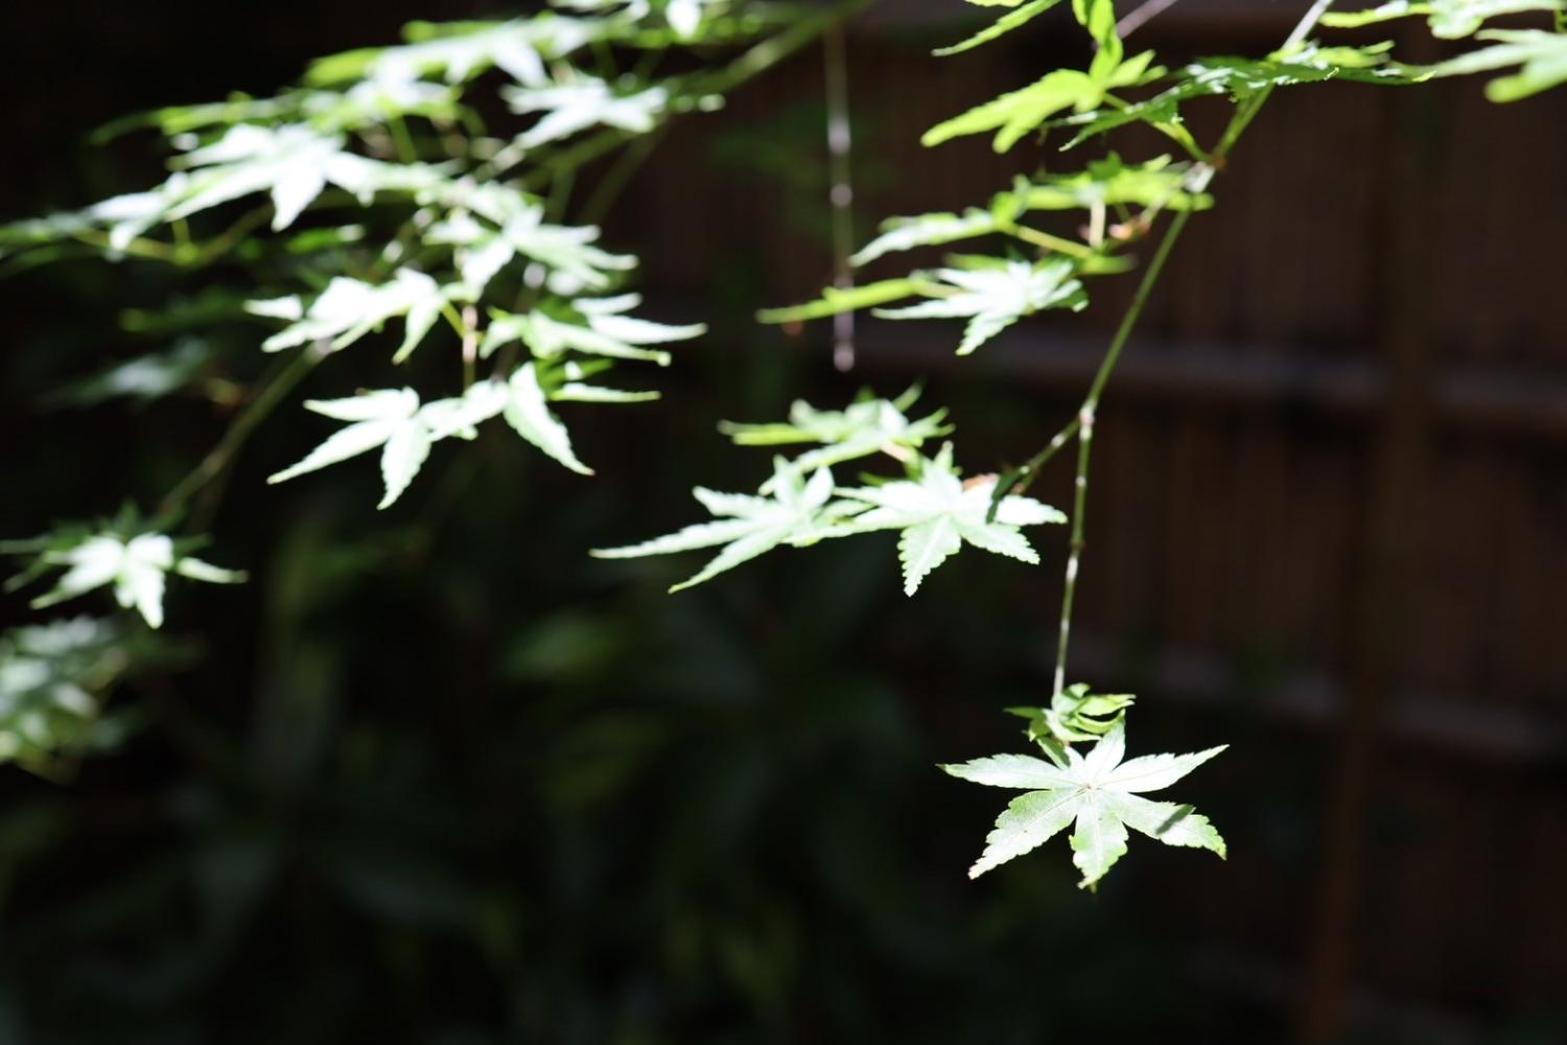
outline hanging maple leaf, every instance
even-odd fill
[[[386,509],[400,497],[421,469],[436,441],[451,437],[474,439],[477,424],[501,415],[516,432],[558,462],[584,475],[592,472],[574,454],[566,429],[550,410],[533,362],[516,369],[508,381],[487,380],[474,383],[462,396],[422,403],[417,393],[410,388],[379,390],[344,399],[305,402],[311,411],[350,424],[334,433],[297,463],[269,477],[268,483],[279,483],[377,449],[382,451],[381,464],[385,493],[377,508]]]
[[[177,199],[164,216],[169,219],[181,218],[256,192],[267,192],[274,203],[273,231],[286,229],[330,182],[359,196],[372,191],[376,162],[347,152],[342,136],[322,134],[305,126],[266,127],[242,123],[231,128],[214,143],[186,153],[178,163],[190,172]]]
[[[829,502],[834,487],[830,472],[822,467],[807,479],[802,471],[778,457],[771,485],[772,497],[717,492],[699,487],[692,492],[698,501],[716,517],[716,521],[689,526],[672,534],[626,547],[593,550],[591,554],[601,558],[629,558],[680,552],[724,545],[723,550],[696,575],[670,588],[671,593],[697,585],[781,545],[805,546],[827,536],[831,518]]]
[[[1516,101],[1567,82],[1567,33],[1538,30],[1482,30],[1474,38],[1490,45],[1421,70],[1424,74],[1441,77],[1502,70],[1518,66],[1512,74],[1491,80],[1486,87],[1487,98],[1498,103]]]
[[[1074,276],[1074,265],[1064,258],[1053,258],[1036,265],[1023,261],[1000,262],[995,259],[967,259],[973,267],[940,269],[928,275],[930,289],[921,291],[934,294],[946,290],[950,293],[908,307],[875,310],[874,315],[894,319],[970,317],[957,353],[966,355],[1024,316],[1048,308],[1081,309],[1088,302],[1081,283]]]
[[[0,551],[13,554],[36,553],[34,565],[13,579],[7,587],[19,587],[54,567],[65,569],[53,589],[31,601],[34,608],[46,608],[102,587],[112,587],[116,601],[122,608],[135,608],[152,628],[160,628],[164,620],[163,601],[168,573],[210,583],[237,583],[245,580],[242,572],[227,570],[180,553],[173,539],[164,534],[148,532],[126,537],[115,531],[84,534],[79,532],[0,545]]]
[[[1092,889],[1127,850],[1128,827],[1168,845],[1205,848],[1225,857],[1225,842],[1207,818],[1194,812],[1191,806],[1145,799],[1140,793],[1164,789],[1227,748],[1223,746],[1185,755],[1160,754],[1125,760],[1124,717],[1117,720],[1085,756],[1065,747],[1063,765],[1024,755],[998,755],[940,768],[961,779],[991,786],[1020,789],[1028,792],[1011,801],[989,834],[984,852],[968,873],[972,878],[1033,850],[1070,825],[1075,825],[1070,840],[1074,863],[1083,874],[1081,886]]]
[[[501,268],[518,256],[538,262],[550,270],[550,288],[569,296],[583,289],[607,288],[615,274],[635,268],[635,257],[614,254],[594,245],[601,233],[596,226],[562,226],[545,223],[543,207],[513,193],[471,190],[459,184],[451,196],[466,206],[454,210],[447,219],[433,226],[427,235],[428,242],[453,246],[457,269],[475,297]],[[490,224],[475,220],[474,214],[484,217]]]
[[[1056,69],[1029,86],[1005,94],[934,126],[921,137],[922,145],[933,146],[960,136],[996,131],[992,144],[996,152],[1004,152],[1057,113],[1070,110],[1080,113],[1096,109],[1112,90],[1139,86],[1156,78],[1163,70],[1151,65],[1155,53],[1149,50],[1122,62],[1112,49],[1102,49],[1089,72],[1072,69]]]
[[[334,84],[356,79],[411,80],[433,75],[453,84],[463,83],[494,67],[522,83],[546,83],[545,61],[562,58],[603,34],[603,28],[585,20],[546,13],[524,20],[443,26],[426,22],[412,23],[404,32],[410,42],[399,46],[353,51],[316,60],[311,66],[307,79],[314,84]]]
[[[526,344],[534,356],[541,359],[555,358],[568,350],[613,358],[649,361],[661,366],[668,366],[672,359],[668,352],[644,347],[698,337],[707,331],[704,324],[670,325],[657,323],[624,314],[640,303],[640,295],[628,294],[609,298],[573,300],[570,308],[580,317],[579,321],[553,317],[542,309],[519,315],[494,310],[480,352],[485,358],[501,345],[520,340]]]
[[[762,424],[720,423],[720,430],[740,446],[764,446],[814,442],[825,444],[794,459],[795,467],[808,471],[881,452],[904,460],[927,440],[951,431],[943,422],[947,412],[943,409],[917,421],[910,421],[905,412],[919,396],[917,387],[896,400],[866,399],[853,403],[843,411],[820,410],[799,399],[791,405],[788,422]]]
[[[602,14],[618,11],[630,22],[640,22],[656,10],[662,14],[663,19],[681,40],[690,40],[696,36],[710,10],[723,10],[729,6],[729,0],[626,0],[552,0],[557,6],[580,11],[591,11]]]
[[[548,408],[546,395],[539,380],[536,364],[530,362],[517,369],[506,384],[506,397],[502,410],[505,420],[519,434],[549,456],[573,471],[586,475],[593,474],[592,469],[583,464],[575,455],[566,428]]]
[[[261,348],[270,352],[329,339],[332,350],[340,350],[399,315],[405,319],[405,337],[393,358],[395,363],[406,359],[438,321],[442,309],[451,302],[470,298],[469,288],[461,284],[442,286],[428,274],[405,268],[384,284],[373,284],[345,276],[334,277],[323,292],[306,308],[297,296],[250,302],[246,309],[256,315],[293,321],[289,326],[266,339]]]
[[[421,406],[418,394],[410,388],[373,391],[345,399],[305,402],[307,410],[350,424],[334,433],[294,465],[270,476],[267,482],[276,484],[380,448],[385,493],[378,507],[384,509],[396,501],[421,468],[434,441],[447,436],[465,434],[478,422],[501,412],[504,396],[496,394],[492,383],[486,381],[473,387],[463,400],[440,400]]]
[[[1532,12],[1567,10],[1567,4],[1560,0],[1433,0],[1426,2],[1411,0],[1390,0],[1377,6],[1355,11],[1326,13],[1321,20],[1321,25],[1333,28],[1356,28],[1410,16],[1426,16],[1432,35],[1444,39],[1459,39],[1473,35],[1488,20],[1496,17]]]
[[[1066,517],[1056,509],[1028,497],[1005,496],[991,515],[995,479],[992,475],[964,483],[952,465],[952,444],[945,444],[936,458],[922,462],[918,478],[892,481],[878,486],[840,490],[841,495],[862,503],[869,508],[838,525],[839,533],[856,533],[890,529],[900,530],[899,555],[902,564],[905,593],[912,596],[927,575],[966,544],[1035,565],[1039,557],[1020,530],[1024,526],[1065,522]]]
[[[651,130],[670,102],[669,92],[661,86],[649,87],[633,93],[617,93],[608,82],[594,77],[580,76],[569,82],[550,86],[505,88],[501,93],[513,112],[520,114],[543,114],[534,126],[514,139],[523,151],[563,139],[590,127],[603,126],[640,134]]]
[[[910,250],[918,247],[940,245],[996,233],[1003,227],[1003,223],[992,211],[978,208],[970,208],[960,215],[953,213],[935,213],[889,218],[881,224],[881,233],[849,258],[851,265],[859,267],[890,253]]]

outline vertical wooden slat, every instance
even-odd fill
[[[1301,1015],[1301,1036],[1307,1042],[1330,1042],[1343,1035],[1352,968],[1366,912],[1360,901],[1366,856],[1368,813],[1373,803],[1379,726],[1387,693],[1396,684],[1410,570],[1412,535],[1419,533],[1419,502],[1429,442],[1428,267],[1432,238],[1424,199],[1426,178],[1440,126],[1432,95],[1412,92],[1397,99],[1383,142],[1391,162],[1385,163],[1381,213],[1385,220],[1380,272],[1384,282],[1381,341],[1388,379],[1386,409],[1378,425],[1370,470],[1353,613],[1358,625],[1351,653],[1348,694],[1329,793],[1307,991]],[[1431,45],[1423,30],[1407,42],[1412,56]]]

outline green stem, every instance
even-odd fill
[[[473,386],[476,378],[476,366],[479,337],[477,309],[472,303],[464,306],[461,318],[464,326],[461,345],[463,384],[465,392]]]
[[[158,517],[165,526],[172,524],[185,506],[196,494],[219,480],[231,466],[252,433],[325,355],[312,347],[296,353],[292,358],[276,367],[264,381],[260,392],[234,419],[223,436],[196,467],[168,492],[160,503]],[[209,494],[202,507],[209,512],[213,499]]]
[[[1084,260],[1095,257],[1098,253],[1092,246],[1054,235],[1027,225],[1017,224],[1009,224],[1002,230],[1030,244],[1049,250]]]
[[[1076,434],[1078,442],[1068,559],[1065,568],[1053,682],[1053,698],[1063,694],[1075,595],[1086,538],[1086,509],[1095,421],[1103,393],[1175,245],[1194,211],[1182,210],[1173,218],[1096,372],[1074,422],[1061,430],[1017,475],[1019,481],[1029,481],[1039,468]],[[1269,98],[1274,88],[1270,85],[1238,106],[1206,163],[1199,166],[1195,191],[1203,191],[1215,172],[1223,166],[1234,147]],[[1279,50],[1287,50],[1303,42],[1334,0],[1315,0]]]
[[[119,253],[130,256],[173,263],[176,259],[176,249],[159,241],[137,237],[116,248]],[[110,249],[110,236],[98,230],[85,229],[74,232],[74,238],[97,249]]]
[[[388,122],[389,131],[400,162],[406,164],[411,164],[417,161],[418,153],[410,132],[405,120],[399,115],[394,115]]]
[[[545,201],[545,210],[546,220],[558,222],[564,220],[576,179],[576,168],[568,168],[550,179],[549,193]]]
[[[268,218],[271,208],[263,206],[254,209],[239,218],[227,229],[214,239],[199,247],[190,262],[191,267],[202,267],[214,261],[234,248]]]
[[[662,124],[640,138],[621,154],[599,182],[582,208],[579,217],[581,225],[597,225],[602,221],[632,177],[649,156],[662,137],[667,124]]]
[[[1065,673],[1076,587],[1082,554],[1086,544],[1086,512],[1090,462],[1097,411],[1105,388],[1178,240],[1193,212],[1188,210],[1176,213],[1138,287],[1132,303],[1123,317],[1079,410],[1075,423],[1078,446],[1070,540],[1060,614],[1057,653],[1052,696],[1060,696],[1065,687]],[[1073,425],[1067,425],[1042,452],[1046,460],[1070,438]]]

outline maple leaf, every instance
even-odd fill
[[[1036,265],[1024,261],[994,262],[971,268],[944,268],[929,274],[935,291],[948,290],[950,294],[901,308],[875,310],[874,315],[894,319],[970,317],[957,353],[965,356],[1027,314],[1053,307],[1083,308],[1087,301],[1080,282],[1073,275],[1075,266],[1067,259],[1053,258]]]
[[[330,436],[297,463],[268,477],[268,483],[279,483],[377,449],[382,449],[381,464],[385,493],[378,507],[384,509],[394,503],[420,470],[434,441],[446,436],[465,434],[478,422],[501,412],[505,395],[497,395],[492,382],[476,384],[462,400],[440,400],[421,406],[419,395],[411,388],[379,390],[344,399],[305,402],[306,408],[323,416],[350,423]]]
[[[601,232],[596,226],[563,226],[546,223],[542,206],[510,193],[472,190],[462,185],[453,196],[468,206],[454,210],[446,220],[431,227],[426,239],[432,243],[454,246],[455,264],[473,296],[477,296],[498,270],[519,256],[535,261],[552,270],[551,288],[570,295],[583,288],[602,289],[612,281],[612,274],[635,268],[635,257],[614,254],[594,245]],[[477,213],[494,226],[474,220]]]
[[[1070,839],[1074,863],[1083,874],[1081,886],[1092,889],[1127,850],[1128,827],[1168,845],[1205,848],[1225,857],[1226,844],[1212,824],[1189,806],[1141,798],[1141,793],[1164,789],[1227,748],[1222,746],[1191,754],[1158,754],[1125,760],[1124,717],[1118,719],[1086,755],[1064,748],[1064,764],[1059,765],[1027,755],[998,755],[940,768],[961,779],[991,786],[1020,789],[1027,792],[1012,800],[997,820],[981,856],[968,873],[972,878],[1033,850],[1070,825],[1075,826]]]
[[[881,452],[903,459],[927,440],[950,431],[943,423],[947,411],[941,410],[917,421],[910,421],[905,412],[915,401],[919,390],[913,389],[897,400],[866,399],[853,403],[843,411],[820,410],[799,399],[791,405],[787,423],[749,424],[720,422],[720,432],[730,436],[738,446],[762,446],[812,442],[825,444],[794,459],[795,467],[808,471]]]
[[[670,101],[666,88],[654,86],[629,94],[617,93],[608,82],[594,77],[580,77],[568,83],[538,87],[515,87],[503,89],[501,93],[513,112],[520,114],[543,113],[536,125],[515,138],[516,145],[525,150],[563,139],[593,126],[605,126],[640,134],[651,130]]]
[[[1001,230],[1004,224],[993,212],[978,208],[970,208],[960,215],[953,213],[933,213],[887,219],[882,224],[880,234],[850,257],[850,263],[857,268],[890,253],[905,251],[924,246],[939,245],[991,234]]]
[[[171,221],[259,191],[268,193],[274,205],[273,231],[285,230],[330,182],[361,197],[372,192],[376,162],[344,151],[345,141],[341,136],[323,134],[299,124],[272,128],[244,123],[231,128],[214,143],[188,152],[178,162],[189,170],[174,201],[162,217]]]
[[[669,352],[645,347],[698,337],[706,332],[703,324],[675,325],[662,324],[624,314],[640,303],[640,295],[627,294],[609,298],[573,300],[572,309],[581,317],[579,322],[554,317],[539,309],[522,315],[494,310],[480,353],[487,358],[499,346],[521,339],[539,359],[555,358],[568,350],[614,358],[650,361],[663,367],[670,364]]]
[[[168,572],[208,583],[237,583],[245,580],[242,572],[227,570],[179,553],[172,538],[162,533],[143,533],[128,537],[108,531],[61,538],[44,538],[31,542],[17,542],[0,549],[14,552],[35,549],[39,552],[34,567],[13,578],[12,586],[28,582],[51,567],[64,568],[54,588],[31,601],[34,608],[46,608],[102,587],[111,586],[117,603],[123,608],[135,608],[152,628],[160,628],[164,620],[163,602]]]
[[[771,497],[718,492],[698,487],[692,493],[717,519],[711,522],[691,525],[675,533],[630,546],[591,551],[598,558],[631,558],[724,546],[720,553],[693,577],[670,588],[674,592],[697,585],[781,545],[806,546],[826,536],[831,514],[828,503],[834,489],[831,473],[823,467],[807,478],[801,470],[779,457],[775,462]]]
[[[604,34],[604,27],[593,22],[546,12],[532,18],[500,22],[458,23],[454,26],[415,21],[405,29],[406,44],[382,48],[361,49],[323,58],[312,63],[307,78],[312,84],[335,84],[353,80],[412,80],[435,75],[450,84],[461,84],[495,67],[522,83],[546,83],[545,61],[563,58]]]
[[[378,390],[343,399],[305,402],[306,409],[349,424],[330,436],[297,463],[269,477],[268,483],[279,483],[380,448],[385,493],[377,508],[385,509],[396,501],[420,471],[435,442],[451,437],[474,439],[477,424],[501,415],[516,432],[551,457],[581,475],[592,471],[575,457],[565,426],[551,413],[533,362],[516,369],[507,381],[485,380],[470,386],[462,395],[421,404],[419,395],[411,388]]]
[[[470,298],[470,289],[464,283],[442,287],[428,274],[405,268],[384,284],[373,284],[345,276],[334,277],[323,292],[306,308],[297,296],[251,302],[245,307],[253,314],[293,321],[289,326],[267,338],[262,345],[263,351],[277,351],[328,338],[333,351],[342,349],[393,318],[401,316],[405,319],[405,338],[393,357],[394,363],[406,359],[438,321],[442,308],[452,301]]]
[[[951,444],[945,444],[935,459],[924,460],[917,479],[896,480],[877,486],[839,490],[840,495],[862,503],[868,509],[838,524],[834,535],[889,529],[900,529],[899,550],[906,594],[913,595],[925,577],[966,544],[1035,565],[1039,557],[1020,530],[1023,526],[1065,522],[1066,517],[1056,509],[1028,497],[1005,496],[991,517],[995,477],[987,477],[965,483],[951,464]]]

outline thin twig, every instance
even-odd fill
[[[1078,444],[1069,548],[1059,619],[1057,651],[1053,682],[1053,696],[1060,696],[1065,688],[1065,676],[1076,587],[1086,540],[1086,512],[1094,425],[1102,395],[1172,251],[1193,212],[1190,208],[1176,213],[1141,280],[1131,304],[1118,327],[1080,407],[1075,424]],[[1206,164],[1200,164],[1193,181],[1197,191],[1203,191],[1215,172],[1223,166],[1234,147],[1273,92],[1271,84],[1238,107]],[[1302,43],[1334,0],[1315,0],[1280,48],[1281,52]],[[1031,480],[1041,464],[1055,454],[1072,436],[1073,425],[1067,425],[1034,459],[1026,475],[1019,473],[1020,479]]]
[[[168,492],[160,503],[158,517],[164,524],[171,524],[190,500],[205,488],[216,489],[216,484],[231,466],[253,431],[326,354],[311,345],[295,354],[292,358],[276,367],[264,381],[261,391],[234,419],[223,436],[198,465]],[[209,511],[213,498],[209,495],[202,504]]]
[[[1086,507],[1092,444],[1097,412],[1104,390],[1173,250],[1193,212],[1184,209],[1173,219],[1138,287],[1131,305],[1123,317],[1079,410],[1076,421],[1078,450],[1070,540],[1061,607],[1056,664],[1053,685],[1053,696],[1059,696],[1065,688],[1065,672],[1076,586],[1082,553],[1086,543]],[[1067,441],[1059,435],[1051,444]]]
[[[1116,22],[1116,31],[1121,38],[1125,38],[1174,5],[1178,0],[1148,0]]]
[[[476,364],[479,340],[478,317],[477,309],[472,303],[464,306],[461,317],[463,328],[461,345],[463,385],[465,391],[473,386],[475,379]]]
[[[607,215],[635,173],[649,157],[667,129],[668,123],[663,123],[641,137],[622,153],[615,163],[598,183],[579,214],[579,224],[598,225]]]

